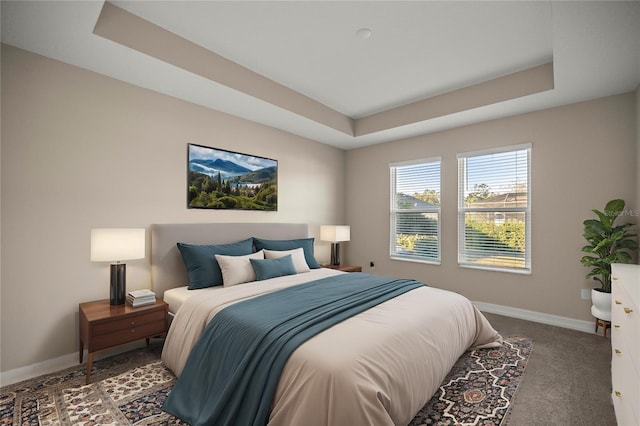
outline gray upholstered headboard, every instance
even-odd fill
[[[286,239],[305,238],[309,236],[308,224],[264,223],[184,223],[180,224],[151,224],[151,268],[152,288],[158,297],[163,297],[164,292],[168,289],[189,284],[187,272],[176,244],[178,242],[193,244],[214,244],[231,243],[251,237],[256,237],[268,239]]]

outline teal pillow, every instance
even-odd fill
[[[320,266],[314,256],[314,238],[309,238],[285,240],[268,240],[254,237],[253,241],[257,251],[264,249],[271,250],[289,250],[302,247],[304,252],[306,263],[312,269],[318,269]]]
[[[177,245],[188,273],[189,279],[189,284],[188,289],[198,289],[221,285],[223,284],[221,269],[215,257],[216,254],[223,255],[247,255],[253,253],[253,239],[249,238],[235,243],[212,245],[196,245],[177,242]]]
[[[282,276],[291,275],[295,275],[297,272],[292,260],[292,255],[287,255],[276,259],[249,259],[256,275],[256,280],[259,281]]]

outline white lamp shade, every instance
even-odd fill
[[[326,226],[321,226],[320,233],[320,239],[323,241],[337,242],[350,241],[350,226],[342,226],[328,225]]]
[[[125,229],[101,228],[101,229],[91,229],[91,261],[119,261],[126,260],[141,259],[145,257],[145,229]]]

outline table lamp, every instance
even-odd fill
[[[128,229],[100,228],[102,229],[91,229],[91,261],[102,262],[106,261],[115,262],[110,265],[110,305],[115,306],[124,304],[126,295],[126,264],[119,262],[125,260],[143,259],[145,256],[145,229]]]
[[[320,233],[320,239],[323,241],[328,241],[332,243],[331,250],[331,265],[340,265],[341,262],[340,257],[340,248],[339,243],[345,241],[350,241],[350,226],[343,226],[328,225],[324,226],[321,226]]]

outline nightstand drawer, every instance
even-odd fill
[[[96,337],[103,334],[112,333],[121,330],[136,328],[149,323],[152,322],[165,320],[165,313],[164,309],[157,309],[157,310],[145,312],[138,315],[130,315],[123,318],[98,323],[93,326],[93,333]]]
[[[94,336],[89,349],[91,351],[95,351],[114,346],[146,338],[155,334],[162,334],[166,331],[165,328],[166,325],[163,314],[162,319],[157,321],[150,322],[146,322],[138,326],[116,330],[111,330],[103,334]]]
[[[144,339],[149,343],[149,338],[166,336],[168,325],[168,305],[162,301],[156,298],[155,303],[135,308],[128,304],[112,306],[109,299],[87,302],[79,304],[79,363],[83,362],[83,350],[88,349],[86,384],[90,383],[90,378],[94,354],[110,348]]]

